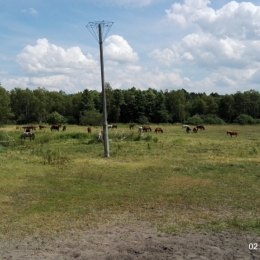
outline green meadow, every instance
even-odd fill
[[[187,134],[181,125],[157,125],[163,128],[163,134],[154,133],[155,125],[151,125],[153,131],[139,136],[136,126],[132,132],[127,126],[122,124],[117,129],[109,130],[110,157],[105,159],[103,143],[97,139],[96,129],[92,127],[93,133],[88,135],[86,127],[68,125],[66,132],[51,132],[49,128],[39,131],[37,127],[34,141],[20,139],[21,130],[16,130],[14,126],[7,126],[0,128],[0,233],[3,237],[35,235],[50,235],[63,233],[67,230],[80,230],[98,226],[105,223],[117,223],[126,224],[137,221],[146,221],[164,231],[172,233],[203,230],[220,231],[246,231],[260,233],[260,127],[255,125],[250,126],[228,125],[217,126],[205,125],[206,130]],[[238,137],[231,137],[226,134],[227,130],[238,132]]]

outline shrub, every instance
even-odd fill
[[[234,121],[234,123],[237,123],[241,125],[250,124],[254,124],[256,123],[255,118],[254,120],[251,116],[244,114],[240,114]]]
[[[102,114],[97,111],[93,110],[94,111],[83,111],[80,117],[80,124],[83,125],[87,126],[87,125],[91,126],[95,126],[102,125]]]
[[[55,111],[55,112],[52,113],[48,116],[47,121],[50,125],[51,124],[66,123],[66,121],[65,117],[60,114],[59,113]]]
[[[210,115],[212,114],[208,115],[207,115],[204,120],[204,123],[209,124],[225,124],[225,122],[220,118],[215,115]]]
[[[203,123],[203,120],[201,119],[199,115],[195,115],[189,118],[185,121],[185,124],[198,125]]]

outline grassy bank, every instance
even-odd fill
[[[163,125],[164,134],[146,133],[140,137],[136,129],[131,131],[124,125],[120,125],[118,130],[109,130],[110,158],[103,158],[103,144],[97,140],[96,133],[86,134],[86,127],[68,126],[66,132],[36,131],[34,141],[19,139],[21,132],[10,125],[0,129],[1,136],[6,135],[14,141],[7,143],[0,143],[0,211],[3,212],[0,221],[0,233],[6,236],[36,234],[48,234],[59,233],[69,229],[81,229],[112,221],[126,222],[140,220],[147,221],[169,232],[188,230],[228,230],[260,232],[260,182],[259,157],[260,149],[259,126],[207,126],[205,131],[201,130],[196,134],[184,132],[180,125]],[[238,137],[231,137],[226,134],[227,130],[238,132]]]

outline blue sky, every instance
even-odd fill
[[[51,91],[57,91],[61,90],[67,93],[76,93],[85,89],[101,90],[99,51],[98,43],[88,30],[86,26],[88,22],[105,20],[114,22],[103,44],[105,72],[105,81],[110,83],[113,88],[127,89],[133,87],[143,90],[150,88],[161,90],[171,90],[184,89],[190,92],[229,94],[239,91],[243,92],[252,89],[260,91],[260,2],[255,0],[250,2],[217,0],[107,0],[0,0],[0,82],[5,89],[10,90],[18,87],[33,89],[41,87]]]

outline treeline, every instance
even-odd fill
[[[108,123],[125,123],[134,122],[142,124],[149,123],[176,123],[176,122],[193,124],[204,123],[212,124],[231,123],[249,124],[260,123],[260,96],[259,92],[252,90],[233,94],[221,95],[214,93],[207,95],[204,93],[189,93],[183,89],[179,90],[164,91],[158,91],[154,89],[150,89],[142,91],[133,87],[127,90],[113,89],[108,82],[106,84],[107,119]],[[102,93],[94,90],[85,89],[84,91],[73,94],[67,94],[62,91],[57,92],[53,91],[48,91],[43,88],[38,88],[34,90],[17,88],[10,91],[5,90],[0,84],[0,124],[11,123],[19,124],[36,123],[61,123],[91,125],[101,125],[102,119]]]

